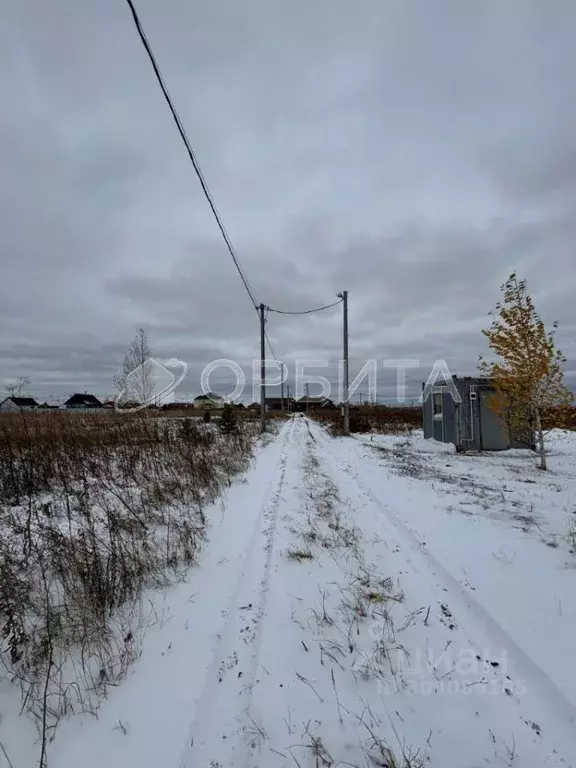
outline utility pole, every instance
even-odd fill
[[[344,385],[343,422],[343,430],[345,435],[350,434],[349,421],[349,370],[348,347],[348,291],[344,291],[339,295],[343,301],[343,350],[344,372]]]
[[[266,366],[265,361],[265,306],[262,302],[259,306],[260,320],[261,344],[261,403],[260,422],[261,432],[265,432],[266,428],[265,401],[265,392],[266,388],[265,383]]]
[[[284,404],[284,364],[285,363],[281,362],[281,410],[283,413],[285,409]]]

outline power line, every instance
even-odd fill
[[[302,311],[286,311],[275,309],[268,307],[268,311],[280,314],[289,315],[304,315],[322,311],[333,307],[338,305],[344,300],[340,298],[339,300],[330,304],[326,305],[316,308],[308,310]]]
[[[212,196],[180,117],[173,102],[133,2],[133,0],[126,0],[131,12],[138,34],[152,65],[154,72],[194,169],[199,180],[204,194],[238,273],[254,307],[257,313],[259,312],[258,304],[245,274],[240,264],[234,248]],[[321,311],[328,309],[342,302],[342,299],[332,304],[309,310],[297,312],[288,312],[267,307],[267,311],[288,315],[303,315]],[[272,355],[277,362],[279,362],[266,330],[264,330],[265,338]]]
[[[279,361],[273,347],[269,337],[267,331],[265,331],[265,336],[268,347],[272,355],[272,356],[276,362],[280,362]]]
[[[326,310],[342,303],[343,299],[339,298],[338,300],[330,304],[315,308],[303,311],[285,311],[276,309],[266,306],[266,318],[269,312],[286,315],[305,315]],[[278,359],[271,343],[266,330],[265,331],[265,335],[268,346],[273,357],[278,363]]]
[[[174,105],[147,38],[132,0],[126,0],[132,14],[135,25],[142,43],[147,53],[164,96],[169,107],[181,137],[199,180],[204,194],[209,204],[220,231],[237,270],[255,308],[258,313],[258,306],[248,281],[242,269],[230,239],[214,202],[207,184],[180,118]]]

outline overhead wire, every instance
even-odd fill
[[[287,311],[275,309],[268,306],[265,307],[266,310],[265,321],[269,312],[286,315],[305,315],[326,310],[342,303],[343,299],[339,298],[337,301],[320,307],[302,311]],[[279,362],[269,338],[266,329],[265,332],[265,338],[272,355],[277,362]]]
[[[265,338],[269,349],[272,355],[272,356],[276,362],[280,362],[275,352],[272,344],[268,335],[267,331],[265,329]]]
[[[236,269],[248,294],[256,312],[259,312],[259,307],[247,277],[242,267],[215,203],[185,129],[171,97],[164,79],[133,2],[133,0],[126,0],[131,12],[136,29],[148,56],[161,89],[199,181],[202,189]],[[304,315],[326,310],[342,302],[342,298],[339,301],[313,309],[302,311],[285,311],[266,307],[266,313],[271,312],[287,315]],[[265,328],[265,338],[272,355],[277,362],[279,362],[267,332]]]
[[[290,311],[280,310],[268,307],[268,311],[280,314],[287,315],[304,315],[313,313],[323,311],[338,305],[338,304],[342,303],[343,299],[339,299],[339,300],[330,304],[326,305],[320,307],[302,311]]]
[[[234,264],[256,311],[258,311],[258,306],[248,280],[243,270],[214,201],[184,127],[169,93],[165,82],[132,0],[126,0],[130,9],[137,30],[142,43],[147,53],[164,96],[179,132],[202,188]]]

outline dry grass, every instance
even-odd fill
[[[370,726],[362,718],[360,722],[369,734],[369,738],[362,745],[365,761],[362,766],[373,766],[380,768],[424,768],[426,762],[420,751],[414,751],[410,748],[402,747],[400,754],[388,745],[386,741],[375,733],[376,727]],[[318,734],[312,732],[309,724],[305,730],[303,743],[293,746],[290,751],[293,762],[298,768],[304,768],[294,753],[295,750],[307,752],[315,768],[337,768],[347,766],[351,768],[362,768],[357,764],[335,759],[326,745],[326,741]]]
[[[375,432],[385,434],[409,434],[412,430],[422,428],[422,407],[409,407],[364,406],[350,408],[350,432],[355,433]],[[326,425],[333,436],[343,435],[342,418],[338,410],[326,410],[324,411],[315,411],[309,415]]]
[[[73,711],[94,712],[109,686],[118,682],[138,655],[145,626],[157,618],[141,597],[146,587],[164,587],[180,578],[195,560],[205,529],[204,509],[231,483],[232,476],[248,466],[256,428],[247,422],[235,435],[223,435],[215,426],[198,424],[193,420],[149,418],[143,415],[49,413],[0,417],[0,658],[3,674],[20,687],[23,708],[35,719],[41,739],[40,766],[46,763],[46,747],[60,718]]]
[[[309,548],[304,548],[296,547],[287,551],[286,556],[289,560],[300,562],[306,560],[311,560],[315,557],[312,552]]]

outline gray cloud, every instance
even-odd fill
[[[526,277],[545,322],[560,321],[559,342],[569,359],[568,380],[575,385],[574,250],[576,239],[576,53],[573,45],[576,5],[519,0],[501,5],[448,1],[291,3],[257,0],[241,5],[224,0],[193,8],[184,0],[164,4],[139,0],[138,8],[231,237],[259,302],[292,311],[331,301],[341,289],[349,289],[352,371],[368,358],[418,358],[423,368],[410,375],[414,393],[434,359],[443,357],[456,372],[472,373],[485,344],[480,333],[504,279],[513,268]],[[0,32],[0,86],[3,108],[0,130],[0,379],[28,373],[39,397],[87,389],[105,395],[137,326],[144,326],[157,357],[177,356],[192,363],[186,389],[198,392],[201,366],[217,357],[235,358],[248,370],[258,351],[258,321],[217,231],[123,3],[110,0],[89,4],[20,0],[5,7]],[[324,314],[300,318],[269,314],[269,332],[277,353],[292,363],[297,357],[329,358],[333,379],[341,341],[341,314],[337,307]],[[383,392],[394,379],[391,371],[381,378]],[[224,371],[215,384],[228,384]]]

